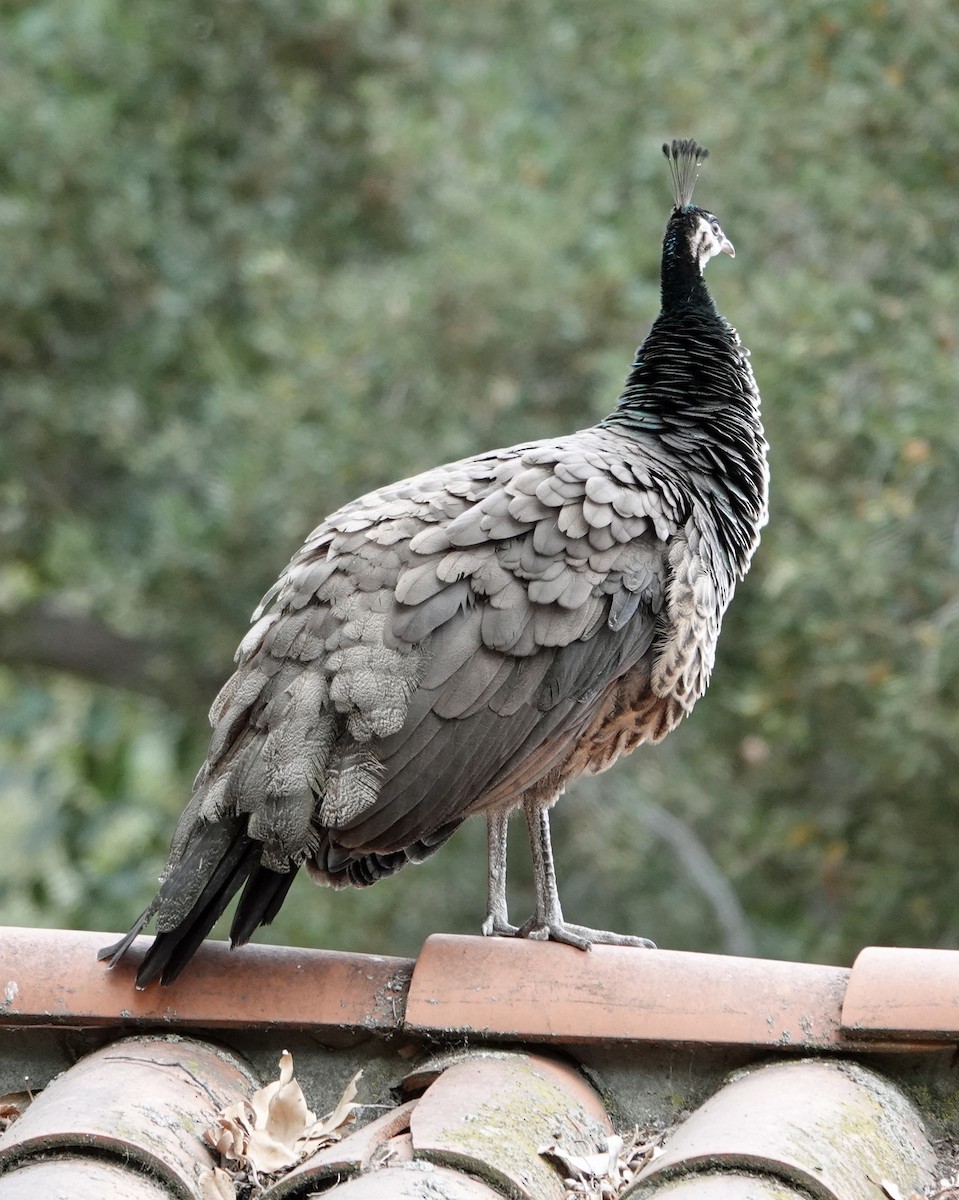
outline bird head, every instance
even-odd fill
[[[679,139],[661,147],[669,165],[674,197],[674,207],[667,229],[667,239],[677,250],[685,245],[692,260],[701,272],[710,259],[720,252],[735,257],[735,250],[715,215],[691,203],[692,194],[701,166],[710,153],[691,139]]]
[[[695,206],[689,206],[682,215],[687,218],[683,223],[687,227],[686,234],[692,256],[702,270],[708,260],[721,252],[735,258],[735,248],[723,231],[718,219],[714,214]]]

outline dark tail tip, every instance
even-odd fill
[[[158,978],[164,986],[175,980],[198,948],[236,892],[258,864],[261,845],[250,839],[242,829],[221,829],[215,831],[220,839],[219,848],[211,837],[199,837],[164,881],[156,898],[140,916],[126,935],[115,943],[100,950],[97,957],[112,967],[126,954],[154,913],[161,927],[140,965],[136,979],[136,987],[141,990]],[[197,878],[208,874],[208,878],[197,895]]]
[[[274,871],[259,865],[249,876],[237,906],[230,931],[231,944],[235,947],[245,945],[258,927],[271,924],[278,913],[297,873],[296,866],[284,873]]]
[[[136,986],[140,990],[158,978],[164,986],[174,982],[208,934],[225,908],[257,864],[261,848],[260,844],[249,839],[245,832],[238,832],[196,900],[180,921],[172,928],[160,931],[154,939],[137,973]],[[176,873],[167,882],[175,883]]]
[[[99,950],[97,954],[97,961],[107,961],[108,968],[113,968],[129,950],[136,938],[142,931],[152,914],[152,905],[142,912],[129,931],[118,941]]]

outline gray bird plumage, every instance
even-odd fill
[[[561,915],[549,843],[548,808],[577,775],[601,771],[638,744],[662,739],[706,691],[724,612],[754,553],[766,514],[766,449],[748,354],[710,299],[701,271],[712,254],[734,251],[714,216],[690,204],[692,184],[705,152],[692,141],[665,147],[677,193],[662,249],[662,312],[639,350],[616,410],[598,425],[572,434],[482,454],[377,490],[344,506],[315,529],[265,598],[237,654],[237,669],[211,706],[211,747],[176,831],[158,894],[124,939],[100,955],[115,963],[152,917],[159,931],[138,974],[138,985],[174,979],[237,890],[243,888],[231,931],[236,944],[275,916],[300,866],[322,884],[364,886],[434,853],[468,815],[484,813],[490,826],[489,905],[483,932],[554,938],[584,947],[594,940],[648,946],[647,941],[570,925]],[[519,931],[508,923],[505,898],[505,821],[521,805],[529,826],[537,891],[536,913]]]

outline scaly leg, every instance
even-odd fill
[[[529,833],[536,893],[536,913],[517,933],[535,940],[553,940],[586,950],[594,943],[642,948],[655,948],[655,944],[648,939],[575,925],[564,920],[559,899],[551,845],[548,804],[526,800],[524,807]]]
[[[506,889],[507,865],[507,839],[508,813],[496,813],[487,816],[488,854],[488,891],[487,914],[482,926],[483,936],[515,936],[519,930],[509,922]]]

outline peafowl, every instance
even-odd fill
[[[434,854],[469,815],[484,814],[488,827],[488,903],[482,933],[552,939],[586,949],[593,943],[652,947],[652,941],[571,924],[561,910],[550,842],[549,809],[575,778],[603,771],[638,745],[662,740],[703,695],[711,674],[723,614],[751,561],[767,512],[767,452],[748,352],[709,296],[702,271],[712,256],[735,253],[715,216],[690,202],[706,151],[690,139],[665,145],[675,200],[663,241],[660,314],[638,351],[614,412],[590,428],[445,464],[350,502],[316,527],[265,597],[237,653],[237,669],[212,704],[210,748],[176,832],[157,895],[124,938],[99,954],[113,965],[153,917],[158,931],[138,971],[137,986],[174,980],[239,889],[230,940],[237,946],[275,918],[300,867],[321,885],[363,887]],[[510,812],[522,806],[527,823],[535,878],[535,912],[519,929],[509,922],[506,899],[506,825]]]

